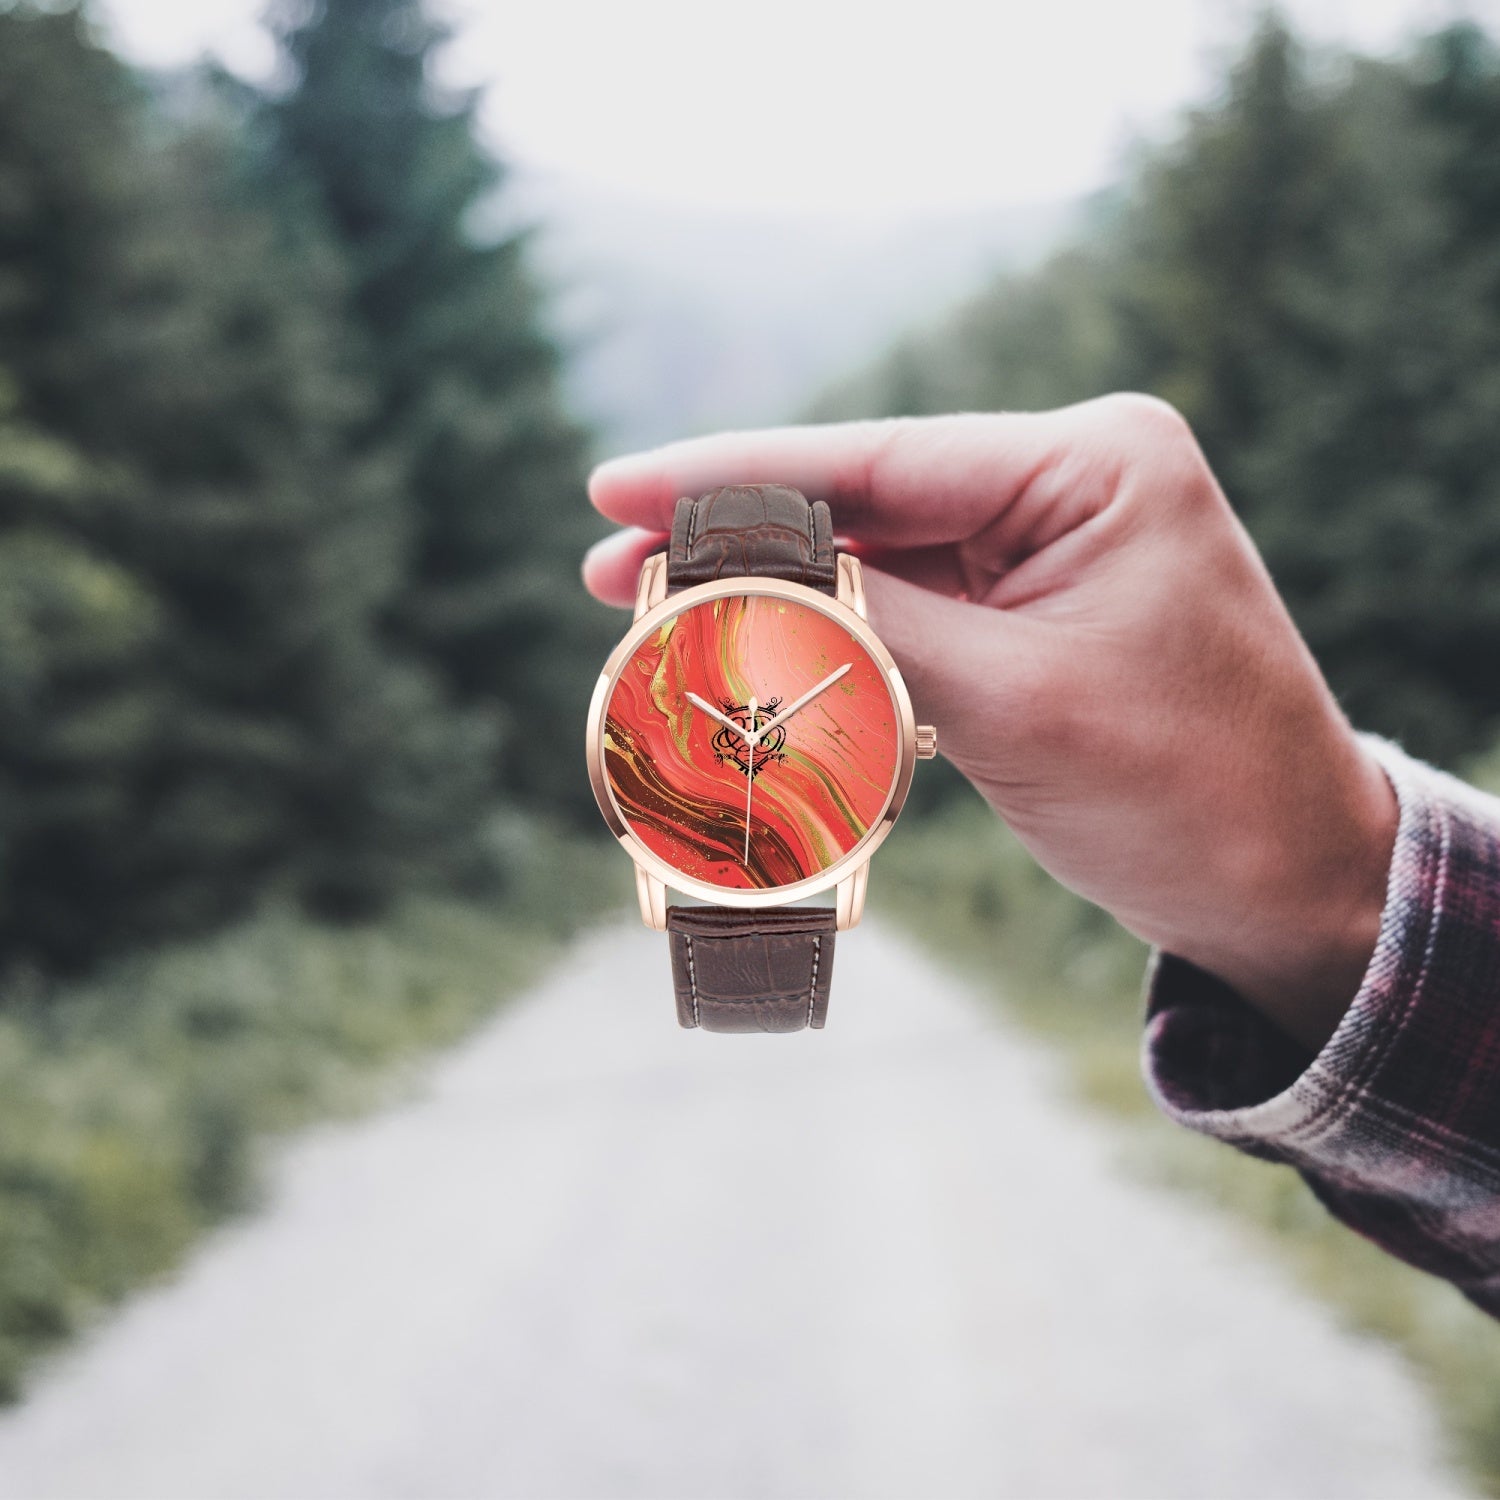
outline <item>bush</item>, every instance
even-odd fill
[[[618,861],[600,859],[598,848],[515,824],[502,832],[523,874],[505,908],[432,899],[408,900],[376,926],[320,927],[290,908],[273,910],[216,937],[119,962],[88,982],[15,984],[0,1011],[0,1398],[15,1398],[28,1360],[75,1329],[98,1307],[173,1267],[203,1229],[254,1201],[261,1145],[268,1134],[370,1105],[389,1091],[389,1064],[416,1051],[452,1042],[532,977],[578,919],[611,908],[620,894]]]

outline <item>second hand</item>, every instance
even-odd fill
[[[750,822],[753,787],[755,739],[747,737],[747,792],[743,862],[748,869],[750,845]],[[758,704],[755,697],[751,696],[747,705],[751,734],[756,730]]]

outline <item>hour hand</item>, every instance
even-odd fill
[[[685,694],[686,698],[702,711],[743,738],[750,739],[744,727],[716,709],[695,693],[690,691]]]

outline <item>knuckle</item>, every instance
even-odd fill
[[[846,429],[853,440],[848,444],[850,457],[831,477],[828,498],[834,510],[836,524],[840,530],[851,528],[858,530],[872,510],[872,498],[878,491],[883,474],[890,465],[892,451],[901,441],[900,435],[911,419],[906,418],[865,418],[849,423]]]
[[[1189,422],[1172,404],[1156,396],[1137,392],[1122,392],[1105,398],[1107,430],[1111,441],[1141,481],[1136,489],[1151,501],[1151,510],[1179,505],[1196,505],[1213,497],[1218,490]]]
[[[862,419],[855,424],[856,440],[851,447],[857,458],[833,478],[831,499],[839,526],[860,529],[863,523],[876,519],[880,496],[900,490],[903,474],[927,461],[932,425],[931,419],[907,416]]]
[[[909,451],[918,440],[922,425],[919,419],[908,416],[895,416],[868,420],[865,424],[867,441],[863,444],[864,458],[860,480],[867,493],[877,488],[883,476],[896,464],[904,462]]]

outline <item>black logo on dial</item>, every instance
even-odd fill
[[[733,762],[743,771],[757,777],[767,765],[785,760],[782,750],[786,734],[785,726],[771,722],[783,699],[776,697],[763,704],[757,704],[755,714],[751,714],[749,704],[721,703],[723,714],[748,733],[762,732],[762,737],[752,746],[742,734],[722,726],[712,738],[711,744],[719,763]]]

